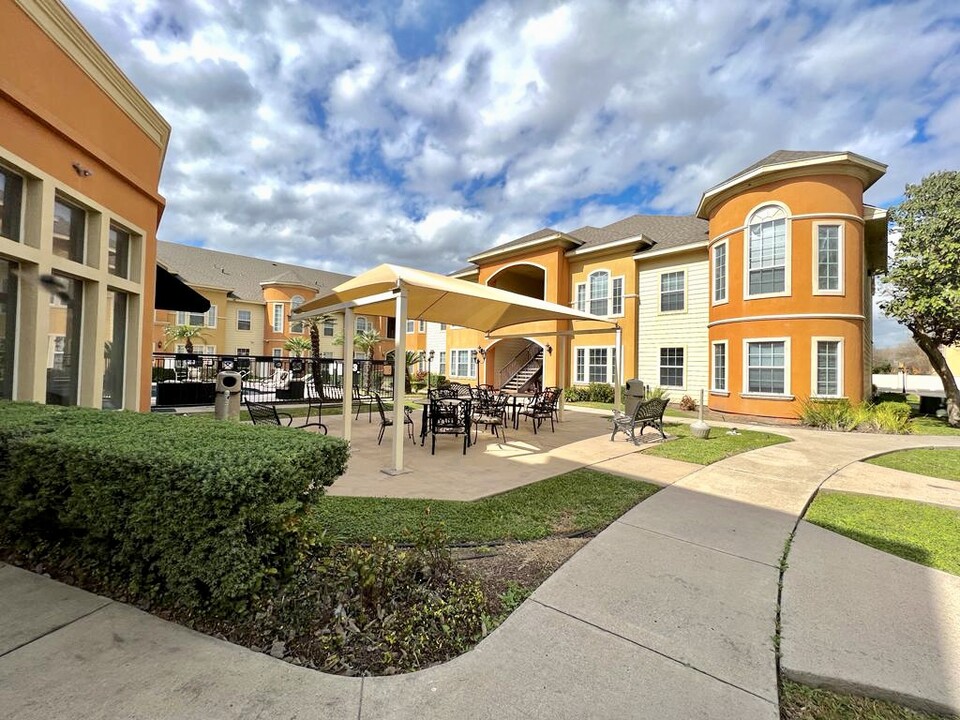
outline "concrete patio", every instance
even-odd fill
[[[684,463],[676,465],[640,455],[643,446],[635,446],[620,435],[614,443],[610,441],[611,426],[605,416],[567,410],[563,422],[555,422],[555,433],[546,422],[535,435],[531,422],[520,421],[517,431],[508,426],[505,438],[498,439],[481,427],[477,443],[462,453],[462,437],[438,436],[435,455],[431,455],[429,434],[421,448],[419,435],[421,422],[419,412],[414,412],[416,443],[406,439],[405,468],[410,472],[393,476],[382,471],[390,463],[391,443],[389,428],[382,444],[378,446],[379,419],[375,410],[370,423],[365,410],[352,425],[351,456],[347,471],[328,491],[332,495],[460,500],[472,500],[506,491],[587,466],[660,484],[676,479],[695,468]],[[343,436],[343,416],[323,417],[331,436]],[[646,434],[652,444],[657,434],[648,430]],[[306,420],[298,417],[293,424],[303,424]]]

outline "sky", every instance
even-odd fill
[[[904,186],[933,171],[960,168],[960,4],[954,1],[800,0],[605,0],[537,1],[373,0],[369,2],[306,0],[65,0],[72,11],[173,127],[160,188],[167,201],[159,238],[353,274],[386,261],[443,272],[461,268],[471,254],[547,226],[562,230],[604,225],[635,213],[691,214],[704,190],[777,149],[853,151],[889,165],[888,174],[867,192],[867,202],[886,207],[901,198]],[[905,340],[905,330],[881,317],[874,326],[878,346]]]

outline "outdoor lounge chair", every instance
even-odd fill
[[[380,419],[380,426],[378,438],[378,445],[380,445],[384,436],[386,428],[393,426],[393,418],[388,418],[382,398],[379,394],[375,394],[375,399]],[[407,426],[407,434],[416,445],[414,434],[414,421],[411,415],[411,409],[404,407],[404,425]]]
[[[624,432],[635,445],[642,441],[642,434],[644,429],[649,426],[659,431],[661,438],[665,440],[666,436],[663,429],[663,416],[669,400],[663,398],[658,398],[639,403],[630,415],[616,411],[613,417],[614,427],[611,437],[612,442],[618,432]]]
[[[272,376],[268,378],[260,380],[245,380],[243,384],[243,390],[258,393],[268,393],[275,392],[279,389],[286,389],[289,385],[291,371],[280,368],[276,368]]]
[[[278,412],[274,405],[252,402],[247,401],[246,405],[252,421],[253,425],[271,425],[281,427],[285,425],[288,426],[292,425],[293,415],[285,412]],[[327,427],[321,422],[308,422],[298,428],[316,427],[322,430],[323,434],[327,434]],[[287,419],[284,423],[281,420],[281,416]]]

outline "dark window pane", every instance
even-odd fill
[[[121,409],[123,405],[123,393],[125,366],[125,353],[127,314],[127,294],[108,290],[107,297],[108,324],[111,328],[111,338],[105,342],[104,351],[105,364],[104,371],[102,405],[103,409]]]
[[[0,235],[14,241],[20,241],[21,214],[23,187],[23,181],[21,177],[0,167]]]
[[[64,283],[65,302],[61,304],[49,304],[49,336],[47,370],[46,400],[47,404],[68,405],[76,405],[78,401],[78,388],[83,290],[83,282],[62,276],[58,276]]]
[[[54,208],[55,212],[53,238],[53,251],[55,255],[78,262],[83,262],[86,214],[83,210],[56,199]]]
[[[17,325],[17,264],[0,258],[0,399],[13,399],[13,384],[15,349]]]
[[[116,276],[124,278],[129,277],[129,260],[130,238],[129,234],[111,225],[109,237],[108,272]]]

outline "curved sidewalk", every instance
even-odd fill
[[[778,719],[775,660],[773,646],[780,556],[800,513],[819,484],[843,466],[867,456],[903,447],[960,444],[960,438],[861,436],[775,428],[795,441],[754,451],[694,471],[628,512],[580,551],[534,593],[529,600],[475,650],[451,662],[410,675],[363,679],[334,677],[296,667],[190,631],[121,605],[9,567],[0,567],[0,718],[232,718],[257,716],[331,718],[684,718]]]

